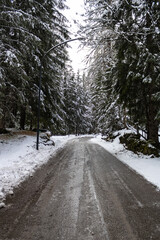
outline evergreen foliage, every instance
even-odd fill
[[[160,57],[159,53],[160,41],[159,27],[160,25],[160,5],[159,1],[133,1],[126,1],[120,0],[115,12],[112,17],[113,19],[114,25],[118,32],[118,36],[116,42],[117,56],[116,71],[117,77],[116,90],[120,97],[120,101],[128,108],[129,114],[132,118],[132,122],[137,124],[147,130],[148,139],[152,140],[158,144],[158,129],[160,121],[159,117],[160,105],[159,95],[160,87],[160,65],[158,60]]]
[[[92,119],[91,108],[90,97],[88,92],[85,88],[85,86],[83,82],[81,77],[78,72],[76,76],[74,74],[70,75],[71,74],[66,74],[64,83],[65,83],[64,91],[65,107],[64,109],[66,114],[65,122],[66,130],[66,134],[71,134],[75,133],[76,135],[88,133],[91,133],[92,129]]]
[[[87,77],[82,78],[78,72],[75,76],[67,64],[68,58],[67,45],[62,45],[46,55],[48,49],[70,38],[67,26],[67,20],[61,12],[65,7],[65,0],[58,1],[54,0],[42,0],[38,1],[28,0],[24,1],[16,0],[0,0],[0,114],[0,128],[11,127],[19,127],[23,129],[28,126],[32,129],[36,127],[38,91],[40,64],[42,68],[41,107],[41,117],[40,122],[41,128],[50,128],[54,134],[67,134],[73,133],[77,134],[95,132],[108,133],[126,126],[130,124],[147,131],[147,138],[159,145],[158,136],[158,130],[160,123],[160,29],[160,2],[156,0],[133,0],[86,0],[86,25],[82,27],[79,33],[88,40],[84,41],[91,51],[88,60],[90,64]],[[89,82],[90,87],[86,89],[85,78]]]
[[[0,52],[1,56],[0,75],[1,82],[0,89],[0,127],[19,126],[23,129],[27,125],[31,128],[35,127],[37,111],[37,101],[40,61],[42,65],[42,73],[43,77],[42,81],[41,102],[41,127],[47,128],[48,125],[52,126],[52,130],[59,131],[63,114],[63,107],[61,86],[61,82],[63,78],[63,71],[67,58],[66,46],[61,46],[52,53],[48,54],[43,58],[45,52],[53,46],[68,39],[69,36],[66,24],[66,18],[62,15],[60,10],[65,8],[64,1],[54,1],[50,0],[30,1],[32,0],[22,1],[17,0],[9,1],[1,0],[0,9],[0,17],[1,21],[0,25],[1,29]]]
[[[158,130],[160,122],[160,74],[160,56],[159,52],[160,44],[160,3],[158,0],[150,1],[128,0],[102,1],[98,0],[94,1],[86,0],[86,25],[80,29],[82,34],[89,40],[84,43],[90,47],[92,52],[91,59],[92,64],[91,67],[92,75],[91,80],[92,82],[94,107],[93,111],[96,117],[95,127],[102,131],[108,131],[110,123],[113,126],[117,115],[119,116],[119,123],[126,125],[126,119],[129,119],[128,123],[141,128],[146,129],[148,139],[154,141],[158,146]],[[114,53],[111,56],[110,52]],[[128,118],[125,117],[127,113]]]
[[[106,17],[110,16],[110,6],[108,1],[86,1],[86,26],[82,27],[81,32],[82,35],[86,36],[87,40],[85,43],[91,50],[89,57],[90,66],[89,69],[88,77],[91,83],[91,89],[93,108],[94,130],[96,132],[100,132],[104,134],[119,129],[123,127],[123,115],[121,110],[122,106],[118,102],[118,95],[115,91],[115,78],[113,74],[116,59],[115,56],[114,40],[116,35],[110,25],[110,21],[106,21]]]

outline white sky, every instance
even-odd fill
[[[71,9],[65,10],[64,14],[70,22],[71,26],[69,30],[71,30],[69,31],[74,34],[71,35],[72,38],[79,37],[75,35],[78,29],[77,25],[74,22],[74,20],[81,22],[83,21],[83,17],[80,15],[84,13],[84,1],[82,0],[66,0],[66,5]],[[71,42],[69,45],[72,47],[69,50],[69,54],[72,61],[72,66],[75,73],[79,70],[80,70],[81,75],[83,72],[84,67],[85,69],[85,63],[83,62],[86,54],[84,49],[79,48],[80,41],[75,41],[75,42]]]

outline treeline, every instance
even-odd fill
[[[137,132],[141,129],[145,130],[147,134],[147,139],[153,141],[158,147],[159,143],[158,136],[158,131],[160,123],[160,2],[157,0],[149,1],[151,0],[117,0],[110,0],[106,1],[102,0],[86,0],[86,25],[81,27],[80,33],[87,39],[84,44],[91,48],[91,53],[89,57],[91,63],[88,77],[90,78],[92,95],[93,109],[93,119],[95,119],[94,126],[97,131],[106,133],[117,129],[131,125],[137,128]]]
[[[37,113],[38,87],[40,68],[41,63],[42,67],[41,108],[40,128],[50,128],[54,134],[100,132],[105,134],[131,125],[137,128],[137,132],[142,128],[147,134],[147,139],[152,141],[159,146],[158,133],[160,122],[160,0],[133,0],[85,0],[86,8],[86,24],[80,28],[79,34],[86,39],[83,44],[90,48],[88,76],[83,78],[73,73],[68,64],[67,45],[62,45],[43,57],[46,51],[57,44],[69,39],[69,31],[67,25],[67,19],[63,16],[62,11],[65,7],[65,0],[42,0],[38,1],[0,0],[0,116],[0,128],[11,127],[36,129]],[[90,82],[90,94],[86,83],[86,77]]]
[[[17,0],[0,0],[0,130],[9,127],[16,127],[22,129],[27,128],[32,129],[36,128],[38,99],[38,89],[40,69],[40,64],[42,64],[41,108],[40,128],[50,129],[54,134],[77,133],[82,133],[90,131],[90,124],[88,120],[88,116],[89,108],[87,107],[86,94],[84,90],[84,86],[80,83],[79,76],[74,76],[72,70],[68,70],[68,60],[67,46],[63,45],[48,54],[43,58],[45,52],[53,46],[69,39],[69,33],[67,25],[67,20],[62,13],[62,10],[66,8],[65,4],[65,0],[41,0],[37,1],[27,0],[23,1]]]

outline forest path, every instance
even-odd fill
[[[7,207],[4,209],[0,209],[0,239],[5,240],[95,240],[150,240],[148,239],[156,240],[160,239],[160,192],[156,191],[156,188],[101,147],[99,145],[91,143],[88,138],[80,138],[69,141],[64,148],[59,151],[49,162],[36,172],[34,176],[26,180],[19,188],[15,189],[15,194],[7,198]]]

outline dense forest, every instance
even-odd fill
[[[98,0],[86,0],[86,22],[85,26],[81,26],[81,33],[87,40],[83,43],[91,49],[89,71],[89,77],[91,82],[91,86],[93,109],[93,118],[95,121],[94,126],[97,131],[106,133],[123,127],[132,126],[137,130],[138,134],[142,129],[146,134],[146,138],[152,141],[159,146],[158,133],[160,122],[160,1],[156,0],[110,0],[106,1]]]
[[[42,63],[42,74],[40,127],[51,130],[53,134],[88,133],[100,133],[107,134],[116,130],[132,126],[139,131],[143,130],[146,134],[146,138],[159,146],[158,133],[160,122],[160,0],[152,0],[85,0],[86,13],[85,20],[78,33],[84,39],[82,44],[90,49],[88,57],[88,72],[83,77],[78,73],[74,74],[70,64],[66,43],[43,57],[46,52],[53,46],[69,39],[70,35],[66,17],[62,13],[66,7],[65,0],[41,0],[37,1],[29,0],[24,1],[14,0],[0,0],[0,117],[0,130],[9,127],[36,129],[40,67]]]
[[[69,60],[67,50],[67,45],[61,45],[52,52],[45,54],[51,47],[70,39],[69,32],[67,25],[67,20],[62,13],[65,8],[65,1],[61,0],[40,0],[36,1],[28,0],[24,1],[14,0],[0,0],[0,37],[0,57],[1,61],[0,66],[0,128],[3,129],[7,127],[16,127],[22,129],[26,128],[35,129],[37,120],[38,95],[40,68],[42,64],[41,108],[40,111],[40,128],[52,130],[53,134],[84,133],[90,131],[91,125],[88,119],[89,110],[88,105],[88,94],[81,80],[79,74],[75,75],[69,65]]]

